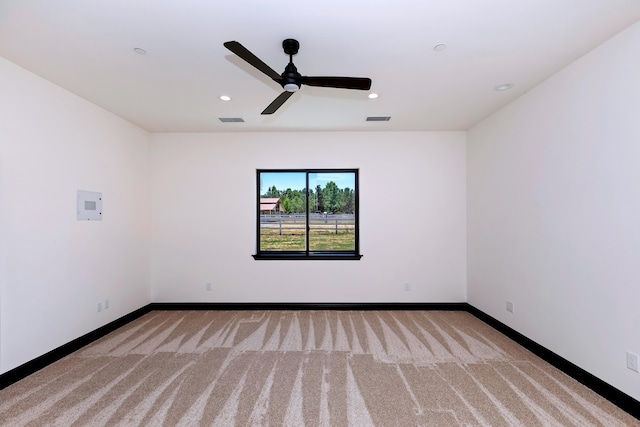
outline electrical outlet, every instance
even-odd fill
[[[514,313],[514,306],[513,302],[509,301],[506,301],[506,310],[511,313]]]
[[[205,289],[207,290],[205,291],[212,291],[212,284],[210,283],[206,283]]]
[[[639,372],[639,364],[638,355],[635,354],[630,352],[627,352],[627,368],[633,371],[638,372]]]
[[[409,291],[411,290],[411,286],[410,283],[405,283],[404,288],[405,291]]]
[[[97,305],[97,312],[101,312],[102,310],[102,302],[98,302]]]
[[[105,310],[109,308],[109,299],[106,299],[104,302],[104,308]]]

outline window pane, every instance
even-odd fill
[[[355,251],[355,172],[330,172],[328,173],[309,173],[309,210],[310,214],[309,225],[309,251]]]
[[[260,180],[260,210],[259,251],[306,251],[306,172],[263,172],[259,174]]]

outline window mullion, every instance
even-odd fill
[[[306,210],[305,208],[306,214],[306,247],[305,251],[308,255],[309,251],[310,239],[310,222],[309,191],[309,172],[307,171],[305,175],[306,183]]]

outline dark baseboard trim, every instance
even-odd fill
[[[468,303],[309,303],[279,302],[277,303],[150,303],[151,310],[222,310],[233,311],[256,310],[269,310],[273,311],[282,310],[349,310],[353,311],[357,310],[380,311],[405,310],[433,310],[456,311],[468,311]]]
[[[640,420],[640,402],[632,397],[614,387],[590,373],[565,359],[494,318],[469,304],[467,304],[468,308],[468,312],[508,337],[525,348],[606,399],[636,418]]]
[[[467,303],[151,303],[53,350],[5,373],[0,375],[0,390],[12,384],[91,343],[149,312],[156,310],[322,310],[374,310],[379,311],[410,310],[466,311],[505,335],[536,355],[581,383],[636,418],[640,420],[640,402],[581,368],[542,346],[489,315]]]
[[[127,324],[132,321],[151,311],[150,305],[147,305],[86,334],[19,366],[0,375],[0,390],[32,374],[72,353]]]

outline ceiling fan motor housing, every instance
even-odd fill
[[[290,92],[295,92],[300,88],[300,84],[301,74],[297,70],[297,69],[291,61],[286,67],[282,75],[282,85],[284,89]]]

